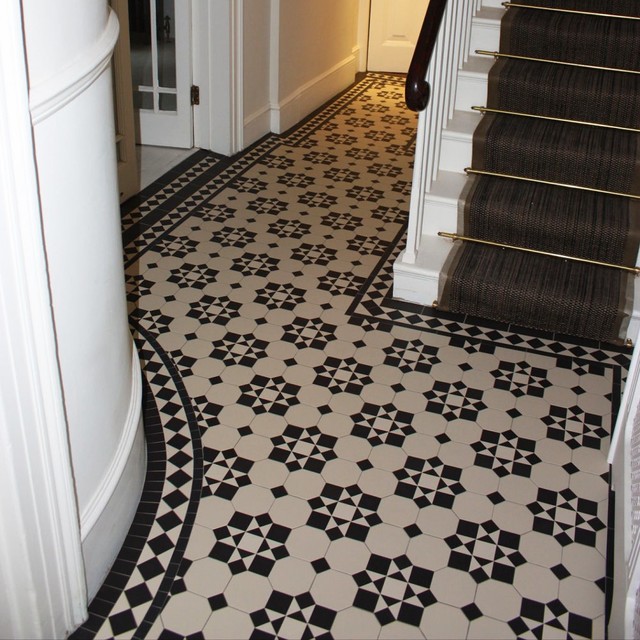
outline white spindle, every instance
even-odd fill
[[[413,179],[406,250],[403,259],[404,263],[415,264],[422,231],[426,196],[437,176],[442,144],[442,133],[453,115],[459,70],[468,59],[471,36],[471,26],[472,18],[481,5],[481,0],[449,0],[427,74],[426,79],[431,88],[431,98],[427,109],[420,113],[418,125]]]

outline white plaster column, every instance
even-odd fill
[[[30,102],[43,229],[57,346],[80,521],[80,527],[89,598],[95,594],[118,552],[138,503],[144,476],[144,446],[141,428],[141,384],[138,360],[128,328],[124,282],[119,208],[110,56],[118,33],[117,19],[104,0],[27,0],[23,5]]]

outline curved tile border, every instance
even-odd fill
[[[122,549],[103,585],[91,604],[89,619],[71,636],[74,640],[97,637],[109,637],[135,631],[135,637],[143,637],[159,613],[180,566],[193,524],[200,496],[203,471],[201,439],[194,412],[179,373],[167,355],[148,332],[134,324],[144,376],[144,418],[148,457],[147,476],[139,508]]]

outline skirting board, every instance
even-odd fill
[[[246,148],[270,132],[271,116],[271,110],[269,106],[265,106],[244,119],[243,140],[243,147]]]
[[[138,506],[144,483],[146,472],[146,452],[142,419],[142,381],[137,351],[133,348],[132,361],[132,387],[126,424],[122,428],[122,438],[114,459],[89,514],[83,514],[82,523],[82,550],[84,559],[88,596],[90,601],[99,589],[116,557],[125,538]]]
[[[317,76],[297,89],[276,105],[271,105],[271,131],[275,133],[282,133],[299,123],[302,119],[353,83],[358,67],[359,48],[355,48],[352,54],[325,72]]]

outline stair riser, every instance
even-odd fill
[[[459,74],[456,96],[455,109],[465,111],[471,111],[471,106],[482,106],[486,104],[487,94],[487,85],[488,81],[487,76],[481,76],[478,74],[467,74],[463,71]]]
[[[472,135],[462,138],[458,133],[454,137],[450,137],[447,131],[443,131],[440,165],[440,170],[445,171],[450,171],[459,173],[463,173],[465,168],[470,167],[472,163]]]
[[[497,8],[502,9],[504,0],[483,0],[482,5],[483,8]]]
[[[486,20],[482,18],[475,18],[472,31],[470,51],[472,54],[477,50],[484,50],[495,51],[499,50],[500,32],[500,22],[495,20]]]
[[[426,202],[426,214],[423,226],[423,234],[430,236],[435,236],[441,231],[452,233],[457,233],[458,202],[454,200],[448,202],[438,199],[434,199],[427,195]]]

